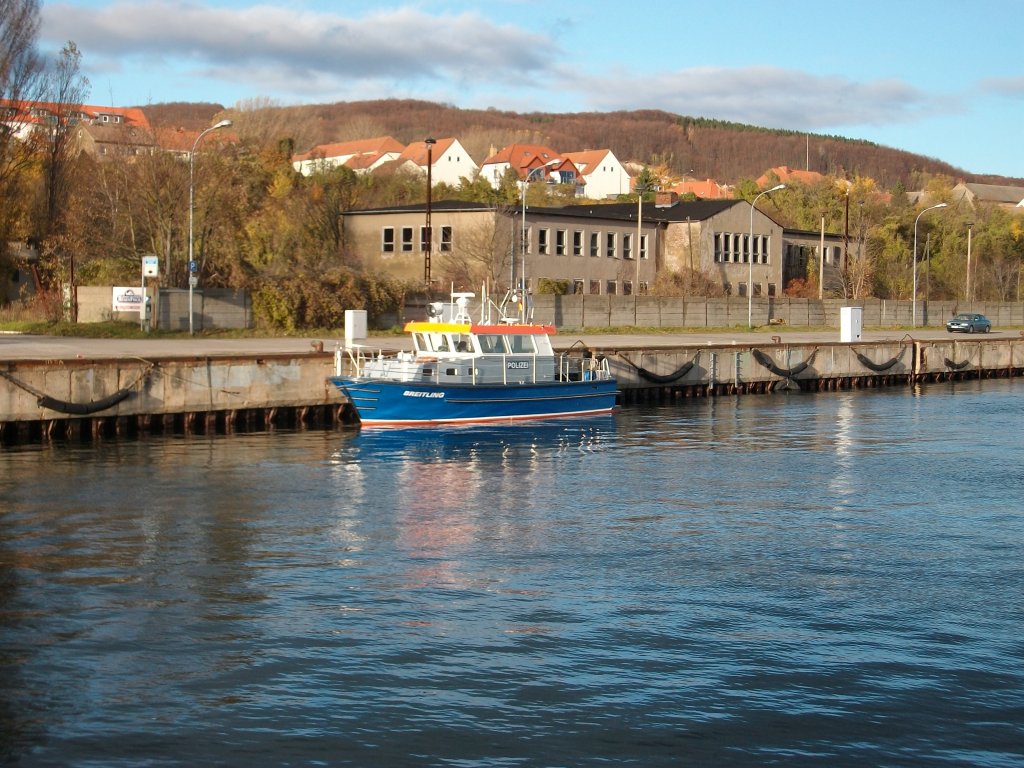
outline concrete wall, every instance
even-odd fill
[[[68,414],[39,406],[37,392],[69,403],[86,404],[104,399],[123,389],[130,389],[129,397],[111,408],[94,414],[99,417],[172,414],[195,412],[233,411],[259,408],[315,406],[341,402],[340,396],[326,381],[334,371],[333,353],[311,353],[299,355],[269,355],[258,358],[240,357],[141,360],[137,358],[100,361],[63,361],[58,365],[40,361],[12,361],[7,363],[0,384],[0,421],[34,421],[69,418]]]
[[[193,319],[193,330],[200,331],[206,329],[243,329],[253,327],[252,305],[247,292],[233,289],[206,288],[194,290],[192,295]],[[185,289],[162,288],[156,289],[147,285],[146,294],[153,302],[152,326],[164,330],[189,330],[189,291]],[[77,286],[78,320],[83,323],[114,321],[140,323],[139,313],[134,312],[112,312],[112,286]]]

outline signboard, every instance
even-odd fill
[[[134,287],[114,287],[112,297],[112,310],[115,312],[141,312],[144,301],[144,295],[140,287],[136,286]]]
[[[159,266],[158,257],[154,255],[147,255],[142,257],[142,273],[143,277],[159,277]]]
[[[198,272],[198,264],[196,260],[190,260],[188,263],[188,271],[193,274]]]

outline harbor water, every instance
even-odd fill
[[[0,764],[25,766],[1022,766],[1024,757],[1024,381],[990,380],[871,391],[714,398],[635,408],[597,419],[438,430],[360,429],[180,437],[14,447],[0,451]]]

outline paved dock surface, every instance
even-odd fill
[[[331,352],[345,341],[343,337],[232,338],[214,339],[199,337],[184,339],[97,339],[0,333],[0,360],[55,360],[133,358],[183,358],[312,353],[320,342],[324,352]],[[555,349],[565,349],[579,341],[591,349],[649,349],[712,344],[765,345],[775,343],[775,337],[785,344],[834,343],[841,341],[839,331],[787,331],[784,327],[750,332],[725,330],[708,332],[652,334],[581,334],[570,331],[561,332],[554,337]],[[887,329],[879,331],[865,331],[861,337],[864,342],[893,341],[909,338],[919,340],[984,338],[976,335],[950,334],[941,329],[919,329],[915,331]],[[407,336],[372,337],[361,343],[368,347],[389,350],[412,348]],[[1020,331],[992,331],[990,338],[1020,336]]]

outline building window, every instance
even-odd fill
[[[768,297],[774,297],[777,295],[776,290],[776,284],[770,283],[768,285]]]
[[[617,285],[616,281],[612,280],[608,280],[606,283],[606,295],[617,295]]]
[[[545,228],[540,228],[538,231],[538,252],[541,254],[546,255],[550,253],[549,234],[549,229]]]
[[[579,230],[575,230],[573,233],[573,256],[583,256],[583,232]]]
[[[747,283],[743,282],[740,282],[737,287],[738,291],[737,295],[740,297],[747,297]]]
[[[566,255],[567,243],[567,231],[560,229],[556,230],[555,251],[555,255],[560,256]]]
[[[429,240],[427,232],[427,228],[425,225],[420,227],[420,251],[425,253],[428,249]]]
[[[381,251],[387,253],[393,253],[395,250],[395,231],[393,227],[384,227],[383,231]]]
[[[573,280],[573,295],[582,295],[584,292],[584,281],[581,277]]]
[[[753,290],[753,297],[760,297],[762,294],[762,284],[758,282],[752,284]]]
[[[647,281],[640,281],[638,285],[638,294],[649,295],[649,287]]]
[[[628,296],[633,294],[633,285],[632,281],[626,280],[623,283],[623,295]]]
[[[413,227],[402,227],[401,232],[401,250],[404,252],[411,252],[413,249]]]
[[[732,241],[731,250],[731,261],[736,264],[740,261],[742,252],[741,247],[740,234],[732,234],[731,237]]]
[[[633,257],[632,249],[634,237],[630,232],[623,235],[623,259],[627,260],[631,260]]]
[[[601,289],[600,291],[601,285],[600,280],[594,279],[590,279],[590,295],[600,295]]]
[[[606,256],[609,258],[617,258],[617,240],[616,233],[612,232],[606,233]]]
[[[600,253],[600,232],[592,232],[590,235],[589,252],[591,257],[599,257]]]
[[[639,259],[648,259],[648,235],[644,234],[639,237]]]
[[[445,252],[451,252],[453,245],[453,232],[451,226],[442,226],[440,234],[440,251]]]

